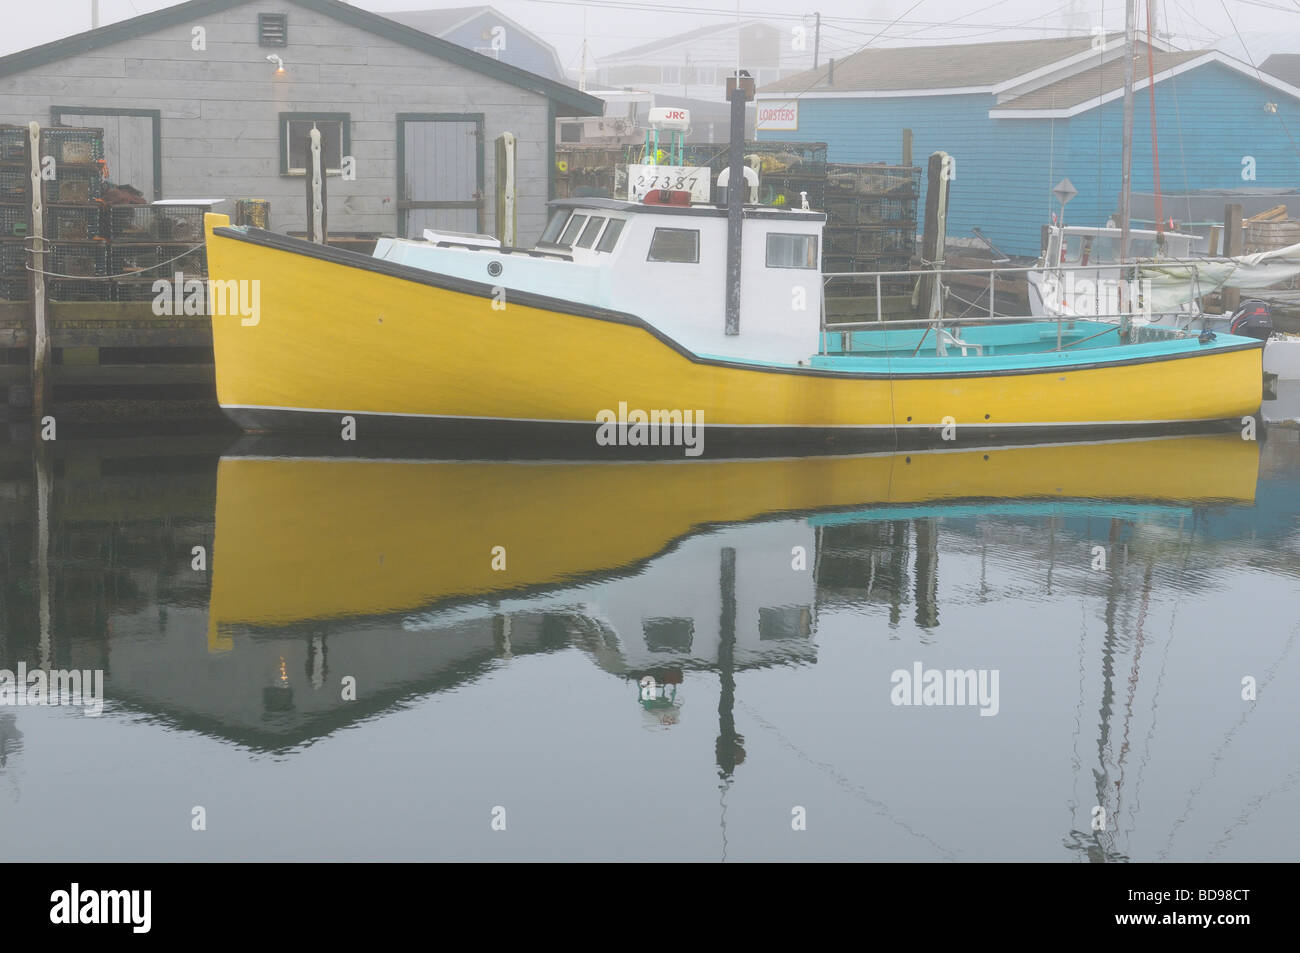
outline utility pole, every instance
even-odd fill
[[[586,12],[584,7],[583,18],[583,37],[581,51],[581,66],[579,82],[579,92],[585,92],[587,87],[586,78],[587,43]]]
[[[98,28],[100,24],[99,7],[99,0],[91,0],[91,25],[92,29]]]
[[[821,16],[819,12],[815,12],[814,51],[814,58],[813,69],[817,69],[819,62],[820,32]]]
[[[1124,74],[1121,189],[1119,214],[1121,231],[1120,244],[1121,288],[1125,287],[1126,275],[1123,270],[1129,250],[1131,205],[1132,139],[1134,115],[1134,68],[1136,19],[1135,0],[1126,0],[1124,60]],[[1122,308],[1121,327],[1120,333],[1122,338],[1128,338],[1131,325],[1129,314],[1132,305],[1129,301],[1129,307]]]

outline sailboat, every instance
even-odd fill
[[[1069,226],[1054,221],[1046,230],[1044,249],[1037,268],[1027,273],[1030,312],[1039,317],[1094,318],[1143,326],[1168,327],[1205,334],[1241,333],[1264,341],[1263,371],[1282,380],[1300,380],[1300,336],[1275,331],[1270,320],[1251,320],[1268,315],[1259,301],[1227,314],[1209,314],[1202,307],[1203,297],[1228,286],[1244,291],[1263,290],[1300,275],[1300,244],[1251,255],[1206,256],[1203,237],[1160,226],[1155,229],[1131,229],[1129,219],[1131,204],[1131,148],[1133,121],[1134,2],[1128,0],[1126,14],[1123,165],[1119,227],[1110,222],[1105,227]],[[1159,209],[1159,173],[1157,157],[1155,175]]]

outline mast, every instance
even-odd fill
[[[1123,268],[1128,256],[1130,234],[1131,202],[1132,143],[1134,113],[1134,68],[1136,21],[1136,0],[1126,0],[1124,54],[1124,74],[1121,189],[1119,210],[1121,233],[1119,253],[1121,288],[1124,284]],[[1128,337],[1131,324],[1129,313],[1131,306],[1121,308],[1121,337]]]

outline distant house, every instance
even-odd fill
[[[805,28],[780,29],[764,22],[743,20],[718,23],[643,44],[599,58],[595,81],[588,84],[608,88],[630,87],[664,95],[705,100],[725,101],[726,76],[740,63],[763,86],[813,67],[813,39]]]
[[[1052,39],[938,46],[871,49],[758,89],[758,138],[826,142],[831,162],[898,161],[904,129],[912,129],[914,161],[923,165],[930,153],[942,149],[956,158],[948,227],[950,237],[969,237],[976,227],[1007,253],[1035,255],[1040,251],[1040,226],[1061,210],[1050,190],[1067,177],[1079,192],[1064,212],[1069,223],[1100,226],[1117,211],[1121,171],[1123,48],[1119,37],[1070,36]],[[1159,158],[1165,217],[1187,220],[1174,194],[1241,187],[1289,189],[1300,183],[1300,87],[1214,50],[1183,51],[1152,43]],[[1137,45],[1133,175],[1133,191],[1154,191],[1147,46]]]
[[[436,36],[502,62],[558,82],[566,82],[565,70],[554,47],[515,21],[489,6],[474,6],[400,12],[384,12],[383,16],[431,35]]]
[[[605,102],[604,116],[559,120],[556,140],[560,149],[572,145],[593,145],[609,147],[642,144],[648,125],[649,110],[659,107],[674,107],[688,110],[690,117],[690,127],[685,140],[688,144],[728,143],[730,134],[729,104],[713,100],[699,100],[629,89],[588,89],[589,93]],[[747,111],[746,138],[753,138],[754,112],[751,107]]]
[[[495,231],[496,139],[506,132],[516,136],[517,236],[527,242],[540,235],[554,174],[555,117],[600,115],[604,103],[571,87],[338,0],[191,0],[0,58],[0,122],[103,126],[110,179],[134,185],[151,198],[257,198],[270,200],[270,226],[279,231],[305,228],[304,140],[313,125],[322,131],[329,182],[329,223],[332,231],[369,231],[418,236],[426,226],[461,231]]]

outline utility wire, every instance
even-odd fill
[[[1265,81],[1261,72],[1255,63],[1245,42],[1224,0],[1220,0],[1221,5],[1251,66],[1255,71],[1258,80],[1264,85]],[[1300,157],[1300,149],[1291,133],[1279,108],[1275,113],[1283,129],[1291,143],[1292,149]]]

